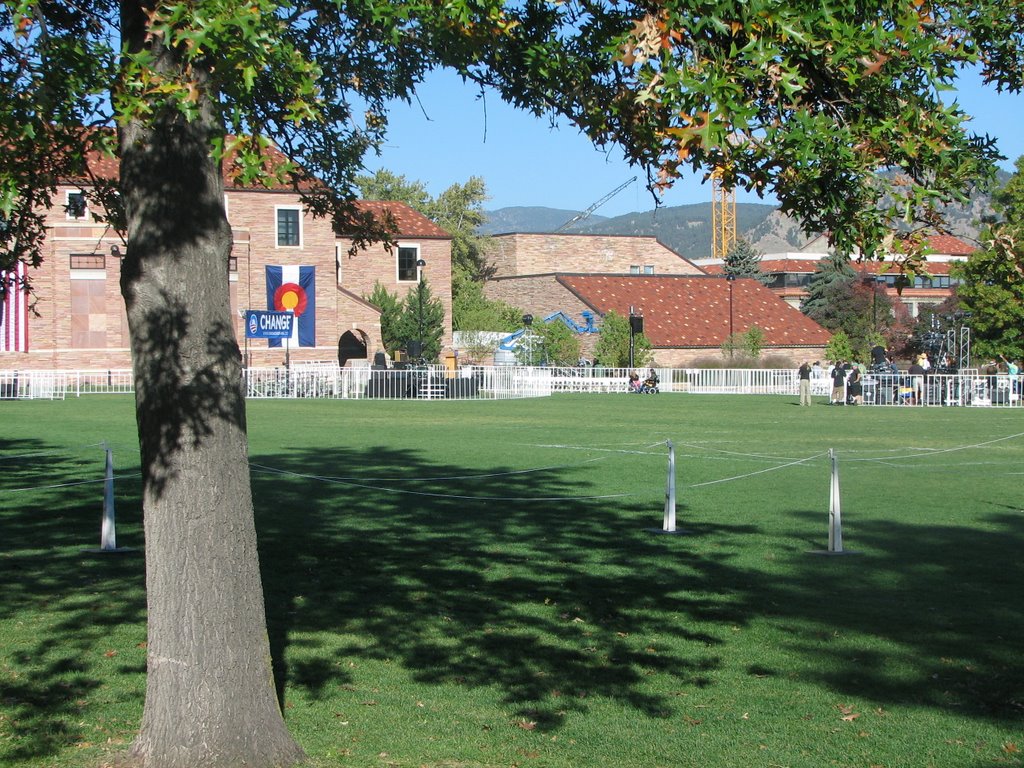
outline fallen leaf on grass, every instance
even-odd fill
[[[1002,749],[1005,753],[1010,754],[1014,754],[1020,751],[1016,744],[1012,742],[1008,742],[1002,745]]]
[[[841,720],[845,722],[851,722],[860,717],[859,713],[855,712],[853,707],[843,704],[837,704],[836,707],[842,714]]]
[[[115,650],[109,650],[104,653],[104,657],[111,658],[117,655],[117,651]]]
[[[536,721],[518,720],[519,721],[514,721],[514,725],[519,728],[523,730],[530,731],[535,730],[537,723]]]

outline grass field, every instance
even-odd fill
[[[749,766],[964,767],[1024,764],[1024,619],[1020,607],[1024,584],[1024,409],[801,408],[782,397],[566,395],[525,402],[254,402],[249,405],[250,451],[271,642],[288,725],[317,765],[471,768],[485,766]],[[104,441],[115,451],[119,545],[142,549],[137,451],[130,397],[96,397],[73,402],[0,402],[0,584],[0,764],[7,766],[94,766],[129,743],[141,715],[146,664],[142,555],[91,555],[81,550],[98,545],[102,494],[102,479]],[[839,456],[846,557],[813,554],[827,546],[830,448]],[[670,438],[676,447],[679,536],[660,535]]]

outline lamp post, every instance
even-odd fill
[[[424,338],[423,315],[423,302],[424,280],[422,272],[426,265],[425,259],[419,258],[416,263],[419,273],[419,280],[417,288],[418,310],[418,332],[419,354],[421,358],[424,356]]]
[[[729,337],[728,339],[730,360],[733,356],[734,348],[734,328],[733,305],[733,284],[736,278],[734,274],[727,274],[726,278],[728,285],[729,325]]]
[[[522,319],[525,329],[527,352],[527,364],[532,366],[533,362],[532,353],[532,324],[534,319],[532,314],[523,314]]]

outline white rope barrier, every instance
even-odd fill
[[[795,460],[779,466],[771,467],[740,475],[685,486],[691,489],[719,484],[748,478],[798,465],[805,464],[826,455],[825,452],[801,459]]]

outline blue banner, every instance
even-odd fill
[[[245,316],[246,337],[256,339],[289,339],[292,335],[295,316],[291,311],[271,311],[247,310]]]

